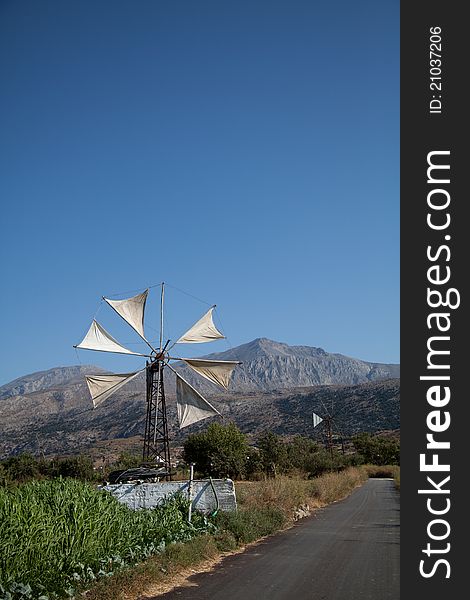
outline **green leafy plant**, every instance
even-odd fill
[[[64,596],[79,586],[135,563],[161,551],[168,545],[176,541],[186,541],[211,527],[203,515],[195,512],[191,523],[187,522],[188,501],[181,496],[174,497],[155,509],[134,511],[119,502],[107,492],[94,489],[91,485],[70,479],[58,479],[49,481],[35,481],[12,489],[0,488],[0,583],[3,587],[3,597],[17,599],[26,597],[37,598],[41,595],[51,598]]]
[[[187,463],[195,462],[197,471],[205,475],[210,475],[216,477],[239,477],[245,473],[247,458],[249,454],[249,448],[246,437],[233,423],[222,425],[218,423],[212,423],[206,431],[188,436],[184,444],[184,458]]]

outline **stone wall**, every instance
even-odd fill
[[[132,509],[152,508],[163,502],[165,498],[173,497],[176,493],[181,493],[187,497],[189,492],[189,480],[184,481],[177,481],[153,483],[127,483],[106,485],[101,488],[109,492],[118,500]],[[235,490],[233,481],[229,479],[214,479],[211,486],[210,480],[193,480],[192,485],[192,509],[207,513],[211,512],[217,508],[223,511],[232,511],[237,509]]]

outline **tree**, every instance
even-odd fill
[[[189,435],[184,444],[184,458],[187,463],[195,463],[196,470],[204,475],[219,477],[239,477],[245,473],[247,458],[249,454],[249,449],[246,437],[233,423],[222,425],[218,423],[212,423],[205,432]]]
[[[305,471],[311,471],[311,463],[321,449],[318,443],[307,437],[296,435],[288,445],[287,450],[288,458],[288,462],[291,467],[294,468]]]
[[[97,478],[97,473],[94,471],[92,459],[88,456],[84,455],[75,456],[66,457],[52,461],[51,460],[50,475],[52,477],[66,477],[74,478],[86,481],[91,481]]]
[[[264,472],[264,468],[259,449],[255,447],[250,447],[248,451],[245,474],[246,474],[247,478],[251,478],[256,477],[260,475]]]
[[[260,452],[261,462],[263,466],[263,470],[269,475],[275,477],[279,471],[285,471],[289,469],[288,458],[288,453],[287,446],[279,435],[277,435],[269,431],[265,431],[260,437],[258,441],[258,447]]]
[[[140,466],[142,462],[142,458],[141,454],[134,454],[127,451],[122,451],[117,461],[113,466],[113,469],[126,469],[135,468]]]
[[[4,468],[7,473],[8,478],[12,481],[21,482],[25,482],[40,477],[40,472],[38,466],[38,462],[32,454],[28,453],[23,453],[16,456],[10,457],[3,462]]]
[[[352,440],[356,450],[363,458],[365,463],[380,465],[389,465],[400,464],[400,446],[397,440],[376,436],[372,436],[367,433],[362,433],[355,436]]]

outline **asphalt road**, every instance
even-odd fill
[[[292,528],[251,547],[243,553],[226,557],[213,571],[191,576],[188,581],[190,587],[180,587],[157,597],[161,600],[399,600],[399,496],[394,487],[393,481],[384,479],[370,479],[365,485],[355,491],[347,499],[324,508],[311,517],[301,520]]]

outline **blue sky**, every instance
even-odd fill
[[[72,345],[80,341],[103,296],[142,289],[167,280],[167,330],[173,339],[203,313],[207,305],[174,289],[178,288],[219,307],[217,315],[232,347],[262,336],[292,344],[309,345],[371,361],[399,363],[399,1],[318,2],[303,0],[58,1],[4,1],[0,3],[0,195],[2,203],[0,384],[34,371],[82,362],[117,370],[135,367],[130,360],[82,351],[79,359]],[[137,342],[108,307],[102,307],[97,318],[123,342]],[[148,327],[158,328],[158,291],[148,303]],[[224,350],[225,341],[197,350],[201,353]]]

